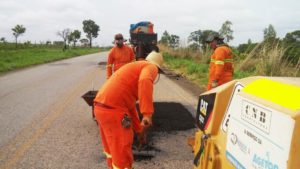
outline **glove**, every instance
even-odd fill
[[[212,88],[214,88],[218,86],[218,80],[213,80],[212,83]]]
[[[144,115],[142,119],[141,126],[145,128],[150,128],[148,127],[152,126],[152,116],[150,115],[151,116],[147,115]]]

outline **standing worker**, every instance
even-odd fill
[[[209,78],[208,83],[207,90],[214,88],[232,80],[233,76],[234,69],[233,66],[233,57],[232,52],[228,45],[223,42],[224,38],[222,38],[218,33],[214,33],[209,35],[206,41],[214,51],[211,57],[210,65],[209,70]]]
[[[110,51],[108,56],[107,67],[107,79],[116,71],[121,67],[127,63],[134,61],[135,57],[132,48],[123,43],[125,42],[125,41],[122,34],[121,35],[120,33],[115,35],[115,39],[114,41],[115,45]]]
[[[131,169],[133,161],[132,147],[134,132],[136,132],[140,141],[144,141],[144,130],[145,130],[152,125],[152,115],[154,111],[153,104],[153,84],[163,63],[163,59],[161,54],[155,52],[151,52],[144,61],[138,61],[131,63],[125,65],[112,75],[101,88],[94,100],[95,114],[99,127],[101,135],[104,154],[107,156],[107,164],[110,169]],[[139,100],[140,111],[143,116],[141,123],[136,108],[136,102]]]

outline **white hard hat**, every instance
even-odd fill
[[[160,70],[163,64],[163,56],[161,54],[154,51],[151,52],[151,54],[150,52],[146,58],[146,60],[154,64],[160,68]]]

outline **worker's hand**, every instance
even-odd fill
[[[141,124],[143,128],[150,128],[148,127],[152,126],[152,116],[150,115],[151,116],[147,115],[144,115],[142,120]]]
[[[212,83],[212,88],[214,88],[218,86],[218,80],[213,80]]]

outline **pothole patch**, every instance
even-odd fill
[[[167,133],[178,131],[182,131],[191,129],[195,127],[194,119],[190,112],[180,103],[174,102],[155,102],[154,107],[155,111],[153,115],[153,124],[152,128],[150,128],[148,132],[147,137],[148,144],[141,148],[139,152],[137,149],[139,143],[135,136],[133,147],[133,152],[135,161],[150,160],[156,156],[156,154],[162,151],[154,146],[155,139],[157,134],[162,132]],[[137,106],[138,110],[139,108],[138,104]]]

